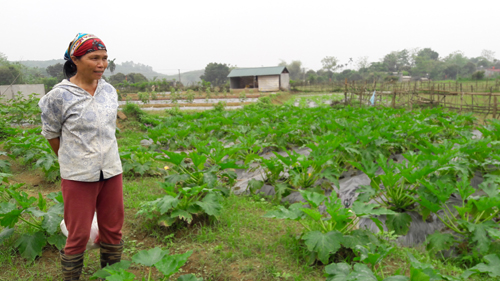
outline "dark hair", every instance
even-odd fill
[[[77,67],[74,63],[73,61],[69,60],[67,61],[66,61],[64,65],[63,70],[65,76],[68,80],[72,77],[77,73]],[[79,59],[81,58],[81,56],[75,58]]]

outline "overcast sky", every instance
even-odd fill
[[[116,58],[116,62],[132,61],[152,66],[155,71],[167,74],[202,69],[210,62],[225,63],[242,67],[276,66],[280,61],[301,60],[305,69],[321,69],[321,59],[327,56],[336,56],[343,64],[350,58],[356,59],[367,55],[370,61],[378,61],[389,52],[405,49],[430,47],[443,57],[459,49],[468,57],[478,57],[483,49],[496,51],[496,58],[500,58],[500,37],[498,33],[498,20],[500,16],[500,0],[455,1],[448,0],[398,1],[313,0],[305,1],[260,0],[246,1],[227,0],[195,1],[186,0],[170,1],[125,1],[11,0],[1,0],[0,11],[0,52],[6,55],[9,60],[46,60],[62,58],[66,47],[78,32],[93,33],[102,39],[107,46],[109,58]]]

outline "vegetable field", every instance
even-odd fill
[[[412,110],[378,107],[331,106],[325,102],[344,98],[334,95],[297,98],[277,105],[267,96],[240,110],[214,110],[192,113],[168,110],[164,113],[148,114],[132,103],[123,108],[129,119],[118,122],[117,136],[124,173],[126,220],[124,228],[125,252],[121,263],[102,269],[98,266],[98,251],[88,251],[82,280],[102,278],[108,280],[500,280],[500,121],[490,120],[480,126],[472,114],[460,114],[437,108]],[[34,108],[27,117],[2,105],[1,112],[6,118],[0,121],[0,178],[2,182],[0,194],[0,280],[61,280],[58,252],[66,241],[59,229],[63,208],[57,159],[41,135]],[[19,120],[35,120],[30,127],[12,127]],[[22,182],[27,175],[38,175],[39,182]],[[16,107],[34,105],[28,101],[15,101]]]

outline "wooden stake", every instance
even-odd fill
[[[497,97],[495,94],[494,98],[494,102],[493,113],[493,118],[495,119],[497,115]]]
[[[461,92],[460,95],[460,112],[462,115],[463,111],[463,92]]]
[[[347,78],[345,78],[345,90],[344,94],[345,98],[345,105],[347,105]]]

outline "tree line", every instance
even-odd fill
[[[281,61],[278,65],[287,67],[290,74],[290,79],[294,81],[306,81],[310,83],[323,83],[331,81],[342,81],[346,78],[350,80],[378,80],[397,79],[400,75],[411,76],[414,81],[423,78],[434,80],[441,80],[480,79],[484,78],[484,69],[500,69],[500,61],[495,58],[495,52],[484,49],[479,57],[467,57],[462,51],[456,51],[444,57],[430,47],[421,49],[405,49],[398,51],[392,51],[376,62],[369,62],[366,56],[360,57],[356,59],[350,58],[343,63],[334,56],[326,56],[321,60],[322,68],[317,70],[306,69],[300,60],[292,60],[291,62]],[[47,91],[64,78],[62,70],[64,65],[59,63],[43,68],[25,66],[18,62],[9,62],[6,56],[0,53],[0,85],[19,84],[45,84]],[[200,85],[223,86],[228,86],[227,74],[235,67],[227,64],[213,62],[208,64],[204,70],[204,74],[200,76]],[[155,82],[155,77],[149,79],[143,74],[138,72],[113,74],[116,68],[115,59],[109,61],[108,68],[112,75],[105,79],[114,85],[121,84],[140,84]],[[126,61],[123,65],[133,68],[139,66],[151,72],[151,67]],[[174,81],[170,81],[177,85]]]
[[[318,70],[306,69],[300,60],[294,60],[289,63],[282,61],[279,65],[286,66],[290,74],[291,79],[297,81],[306,81],[312,83],[319,83],[331,81],[342,81],[347,78],[349,80],[380,80],[397,79],[399,75],[406,76],[411,76],[413,80],[418,80],[423,78],[433,80],[484,79],[484,70],[492,68],[500,69],[500,61],[495,58],[495,52],[488,50],[483,50],[480,57],[467,57],[462,51],[457,51],[443,57],[437,52],[428,47],[423,49],[404,49],[400,51],[393,51],[387,54],[379,61],[373,62],[369,62],[366,56],[359,58],[355,60],[351,58],[342,64],[335,56],[327,56],[321,60],[322,68]]]

